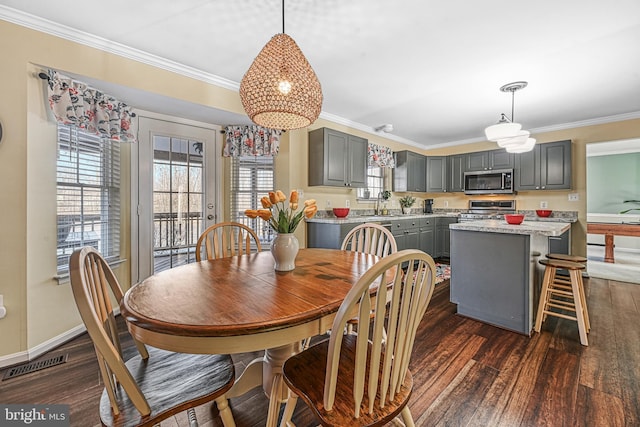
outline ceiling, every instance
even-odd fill
[[[387,123],[393,124],[393,132],[383,136],[426,149],[485,140],[483,129],[497,121],[501,112],[511,116],[511,94],[498,90],[505,83],[523,80],[529,85],[515,94],[515,120],[533,133],[640,117],[640,0],[545,0],[533,1],[405,0],[400,2],[376,0],[287,0],[285,7],[285,32],[295,40],[318,75],[324,94],[322,117],[367,131]],[[0,0],[0,18],[237,90],[242,76],[262,47],[274,35],[282,31],[281,0],[112,0],[108,2],[84,1],[80,9],[75,0]],[[101,88],[139,108],[217,124],[250,123],[247,117],[96,81]]]

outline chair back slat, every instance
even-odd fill
[[[251,228],[243,224],[235,222],[223,222],[209,227],[202,233],[197,242],[196,247],[196,261],[200,261],[203,259],[214,259],[223,258],[251,253],[253,244],[258,252],[262,250],[258,236]],[[203,243],[204,245],[204,254],[207,258],[203,258]]]
[[[119,414],[115,392],[117,384],[121,385],[142,416],[150,414],[149,404],[126,366],[121,353],[116,324],[110,297],[110,292],[118,303],[122,301],[123,293],[115,276],[103,257],[93,247],[84,247],[73,252],[69,260],[71,285],[75,301],[81,317],[93,342],[102,375],[114,414]],[[141,352],[142,358],[147,358],[148,354],[142,343],[134,339],[137,347]]]
[[[409,249],[386,256],[366,272],[346,296],[334,320],[332,330],[343,330],[347,322],[357,312],[359,327],[356,344],[356,364],[353,374],[354,417],[358,418],[362,407],[369,413],[373,412],[375,404],[381,408],[394,399],[395,395],[400,391],[406,375],[418,325],[425,313],[435,285],[435,264],[431,256],[421,251]],[[330,411],[334,404],[343,334],[331,334],[328,348],[323,406],[325,410]],[[372,302],[371,289],[378,289],[378,295],[386,290],[391,295],[387,298],[377,298]],[[369,319],[372,309],[376,312],[371,328]],[[383,331],[386,327],[387,334],[386,340],[383,344]],[[367,391],[363,388],[368,384]]]
[[[381,257],[397,252],[397,244],[393,235],[388,229],[379,224],[371,223],[364,223],[353,228],[344,238],[341,247],[342,250],[349,250],[355,252],[360,252],[367,253]]]

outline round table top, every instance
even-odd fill
[[[296,268],[288,272],[275,272],[273,256],[267,251],[253,254],[192,263],[157,273],[131,288],[125,295],[121,308],[122,314],[129,322],[137,327],[164,334],[199,337],[218,337],[247,335],[284,328],[312,321],[337,311],[347,293],[358,280],[378,259],[373,255],[329,249],[301,249],[296,259]]]

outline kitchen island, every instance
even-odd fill
[[[571,227],[571,223],[559,222],[525,221],[519,225],[511,225],[502,220],[482,220],[450,224],[451,236],[450,261],[451,265],[450,300],[456,303],[458,314],[530,336],[533,327],[535,314],[544,268],[537,261],[548,252],[549,237],[561,235]]]

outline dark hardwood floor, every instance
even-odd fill
[[[531,338],[480,323],[455,314],[455,305],[450,303],[448,281],[438,286],[418,333],[411,369],[414,376],[415,386],[410,405],[417,426],[640,426],[640,285],[593,278],[586,281],[592,328],[588,348],[580,345],[576,323],[564,319],[548,318],[541,334],[534,334]],[[0,382],[0,403],[48,403],[69,404],[71,408],[71,424],[76,427],[99,425],[98,402],[102,387],[92,346],[85,333],[47,355],[69,353],[68,363]],[[264,425],[268,402],[260,390],[256,389],[243,397],[232,399],[231,405],[238,427]],[[197,408],[200,426],[222,426],[215,410],[208,406]],[[294,420],[299,427],[316,425],[315,420],[300,402]],[[259,353],[234,356],[238,372]],[[188,426],[185,413],[181,414],[162,426]],[[130,345],[125,352],[132,354]]]

